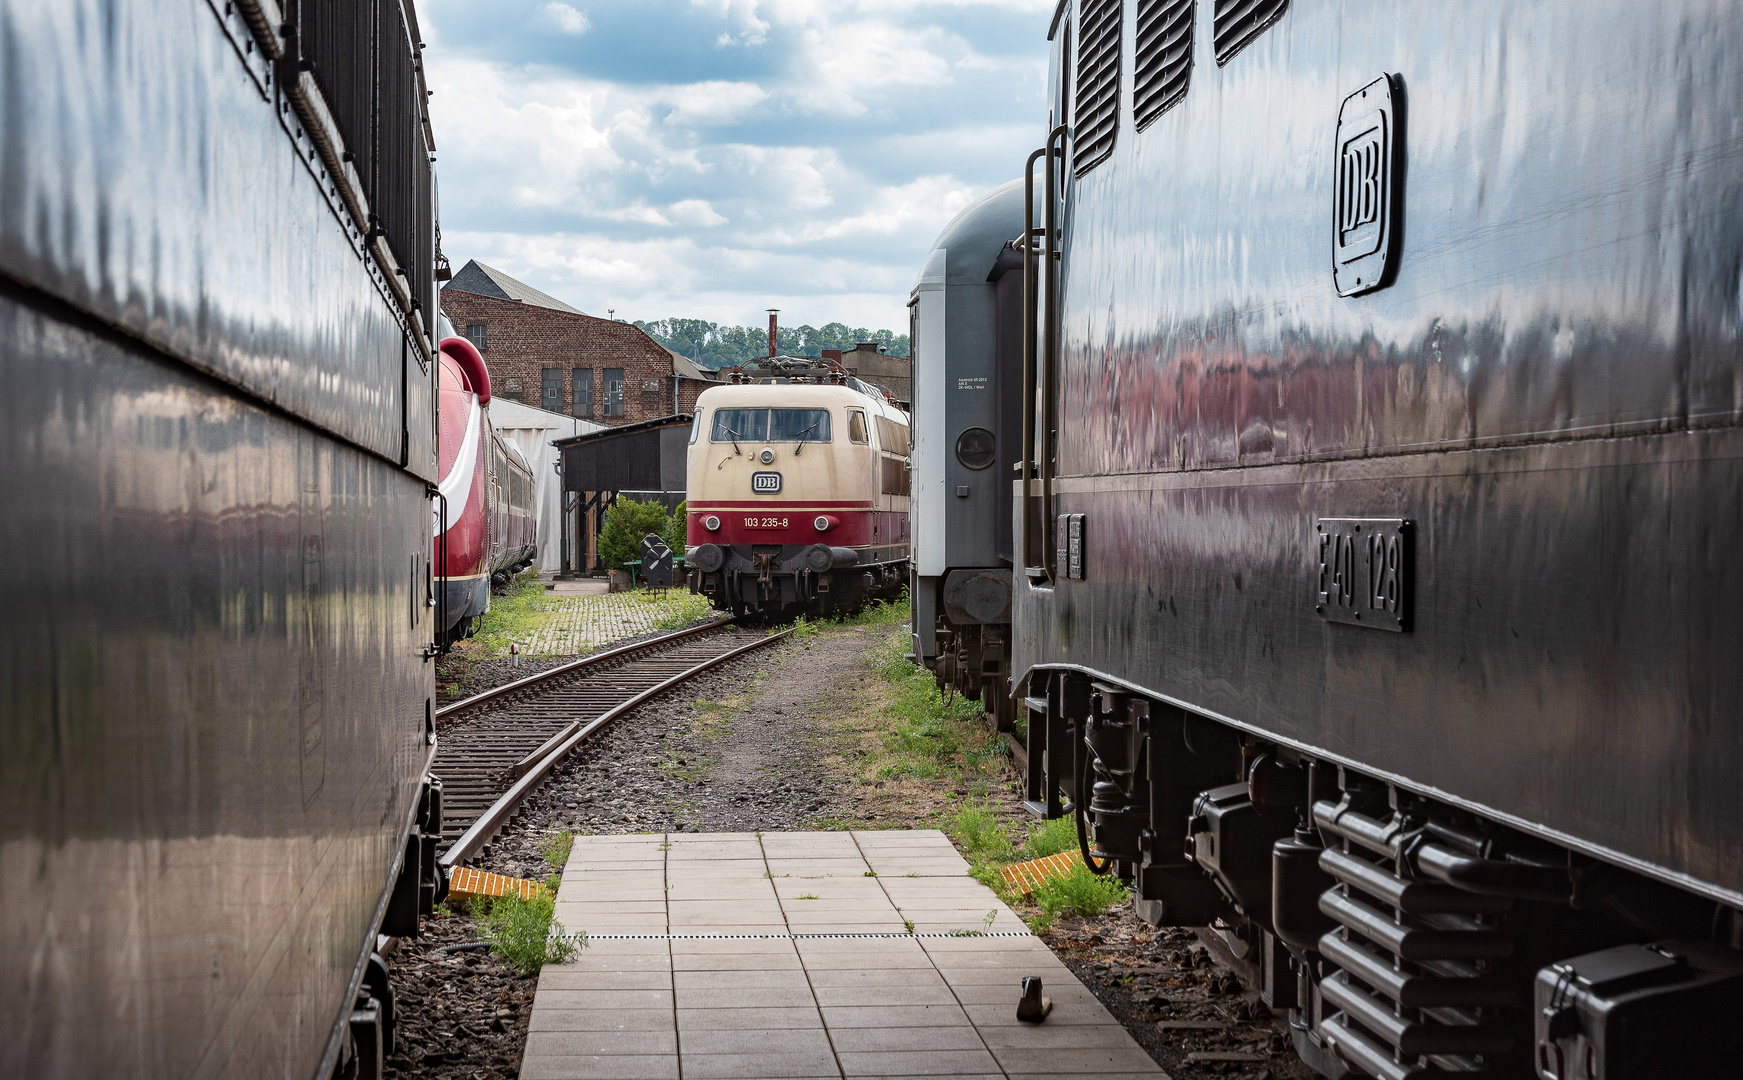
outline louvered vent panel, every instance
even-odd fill
[[[1141,130],[1182,99],[1187,92],[1191,71],[1195,0],[1140,0],[1137,15],[1134,62],[1134,110],[1136,126]]]
[[[1256,38],[1285,12],[1289,0],[1215,0],[1214,29],[1213,37],[1216,57],[1219,66],[1224,64]]]
[[[1119,119],[1122,0],[1085,0],[1082,11],[1076,92],[1075,169],[1080,176],[1106,158],[1113,149]]]

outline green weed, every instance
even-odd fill
[[[1066,874],[1048,878],[1037,886],[1033,893],[1034,901],[1050,919],[1059,915],[1072,913],[1089,917],[1100,916],[1127,899],[1127,889],[1116,876],[1096,876],[1079,862]]]
[[[585,932],[569,936],[554,918],[554,895],[542,888],[533,897],[524,899],[512,892],[495,899],[478,921],[479,937],[490,943],[492,952],[502,957],[519,976],[526,977],[536,975],[544,963],[565,963],[587,944]]]
[[[1024,847],[1027,858],[1036,859],[1075,850],[1079,845],[1074,817],[1065,816],[1040,823],[1031,830]]]
[[[576,835],[570,830],[564,829],[555,834],[541,839],[538,843],[538,847],[546,862],[559,871],[565,867],[573,848]]]
[[[982,862],[1009,857],[1014,846],[1009,835],[989,801],[976,802],[970,801],[943,823],[943,830],[951,836],[969,857],[971,862]]]

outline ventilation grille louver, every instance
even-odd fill
[[[1106,158],[1112,152],[1118,127],[1121,72],[1120,68],[1122,11],[1122,0],[1087,0],[1082,13],[1076,91],[1077,120],[1074,126],[1074,160],[1076,173],[1080,176]]]
[[[1141,130],[1185,97],[1191,73],[1195,0],[1140,0],[1136,23],[1134,74],[1134,110],[1136,127]]]
[[[1285,12],[1289,0],[1215,0],[1214,27],[1213,37],[1216,59],[1219,66],[1224,64],[1256,38]]]

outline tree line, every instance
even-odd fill
[[[767,327],[726,326],[699,319],[667,318],[633,323],[656,341],[706,368],[717,369],[737,365],[768,354]],[[909,338],[891,331],[849,327],[842,323],[833,322],[819,328],[807,325],[778,327],[777,348],[781,354],[795,356],[817,356],[825,349],[851,350],[860,342],[878,343],[889,354],[904,357],[908,356]]]

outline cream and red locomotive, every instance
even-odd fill
[[[530,565],[536,554],[536,527],[532,513],[533,475],[517,446],[497,433],[488,413],[491,396],[488,371],[477,349],[464,337],[448,336],[441,342],[438,369],[440,493],[436,512],[434,558],[438,604],[438,641],[444,646],[474,633],[479,618],[489,609],[491,584],[505,584],[509,577]]]
[[[869,597],[896,594],[905,580],[908,560],[908,417],[885,393],[828,362],[778,359],[759,363],[763,375],[737,375],[738,383],[708,389],[698,398],[688,454],[687,569],[690,591],[705,594],[718,609],[773,618],[854,610]]]

